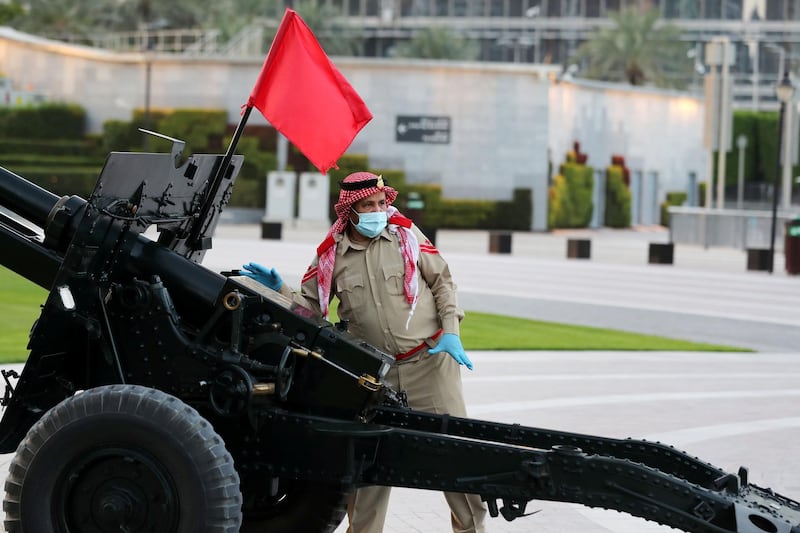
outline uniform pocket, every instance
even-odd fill
[[[343,276],[340,276],[336,281],[336,292],[340,302],[341,313],[348,315],[347,318],[356,319],[357,309],[362,308],[366,300],[366,291],[362,273],[354,273]]]
[[[388,265],[384,265],[382,269],[387,290],[388,293],[394,295],[400,295],[404,294],[404,274],[402,270],[399,270],[395,267]]]

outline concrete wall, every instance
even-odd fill
[[[534,189],[534,214],[533,229],[546,230],[548,109],[549,75],[555,68],[515,65],[418,61],[354,61],[337,62],[364,99],[375,116],[353,143],[353,151],[370,153],[370,161],[377,166],[404,168],[411,183],[441,183],[445,196],[454,198],[510,199],[514,188],[526,187]],[[397,115],[450,117],[450,141],[445,144],[397,142],[396,133]]]
[[[578,141],[581,151],[588,154],[588,164],[602,170],[610,164],[612,155],[623,155],[634,179],[640,176],[643,181],[633,185],[638,191],[642,200],[633,222],[655,223],[651,197],[663,202],[666,192],[687,191],[690,173],[695,173],[697,183],[707,179],[708,152],[703,149],[703,132],[704,106],[703,99],[686,93],[634,87],[625,85],[582,81],[561,81],[550,89],[550,114],[549,143],[555,170],[564,161],[566,152]]]
[[[534,230],[546,230],[548,156],[556,170],[575,140],[589,156],[588,163],[598,169],[606,168],[613,154],[624,155],[634,180],[634,223],[657,223],[658,205],[668,191],[686,190],[693,172],[697,182],[706,180],[708,155],[702,146],[703,100],[685,93],[594,82],[564,80],[552,83],[559,67],[513,64],[434,62],[334,57],[334,62],[366,102],[375,117],[356,138],[349,153],[366,153],[375,168],[404,168],[411,183],[440,183],[447,198],[509,199],[515,187],[531,187],[534,191]],[[47,99],[75,102],[87,109],[90,131],[99,132],[105,119],[130,120],[133,110],[145,107],[147,63],[151,66],[150,103],[152,108],[211,108],[227,110],[230,122],[236,123],[265,58],[189,57],[170,55],[119,54],[45,40],[0,27],[0,70],[16,82],[46,95]],[[397,126],[400,116],[446,117],[450,123],[447,143],[398,142]],[[266,123],[259,113],[251,113],[250,123]]]
[[[111,119],[131,120],[133,110],[145,108],[147,67],[148,61],[151,66],[150,102],[151,108],[202,108],[227,109],[231,121],[236,122],[241,105],[245,103],[263,62],[263,58],[236,60],[228,58],[200,58],[158,54],[151,55],[118,53],[55,42],[18,32],[6,27],[0,27],[0,69],[15,82],[31,87],[51,101],[73,102],[85,107],[88,117],[89,132],[100,132],[104,121]]]
[[[547,118],[549,79],[558,68],[545,66],[344,58],[334,58],[335,63],[365,101],[375,117],[362,131],[349,149],[350,153],[366,153],[374,167],[404,168],[411,183],[440,183],[447,198],[510,199],[514,187],[534,188],[534,229],[546,230],[547,170]],[[133,110],[145,108],[147,68],[150,64],[150,108],[224,108],[234,124],[255,82],[264,58],[188,57],[169,55],[120,54],[39,39],[7,28],[0,28],[0,68],[12,79],[45,94],[49,100],[75,102],[87,109],[90,132],[100,132],[106,119],[130,120]],[[395,137],[399,116],[433,116],[449,118],[450,132],[448,143],[398,142]],[[264,122],[259,113],[252,113],[249,124]]]

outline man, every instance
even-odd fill
[[[396,354],[397,363],[386,377],[386,382],[396,390],[406,390],[411,409],[466,418],[459,364],[473,369],[459,338],[459,323],[464,314],[457,306],[456,289],[447,264],[437,250],[417,227],[392,205],[398,194],[380,176],[367,172],[356,172],[343,179],[335,210],[337,217],[302,280],[301,292],[297,293],[285,285],[277,272],[254,263],[245,265],[243,273],[326,317],[330,300],[334,295],[339,299],[338,316],[348,321],[352,333],[388,353]],[[384,526],[391,487],[371,486],[356,490],[348,502],[349,533],[380,533]],[[453,533],[483,533],[486,507],[478,496],[455,493],[444,493],[451,511]]]

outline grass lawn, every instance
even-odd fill
[[[16,274],[4,267],[0,267],[0,363],[23,362],[27,357],[27,344],[29,332],[33,323],[38,317],[48,294],[46,290]]]
[[[751,351],[733,347],[713,345],[619,331],[530,320],[506,316],[466,311],[467,315],[461,326],[462,341],[467,351],[474,350],[635,350],[658,351]],[[46,301],[47,291],[5,268],[0,266],[0,363],[23,362],[27,356],[27,341],[30,328],[39,315],[41,305]],[[331,306],[331,319],[335,321],[335,307]]]

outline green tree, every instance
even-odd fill
[[[24,14],[24,11],[22,7],[19,3],[13,1],[8,3],[0,3],[0,25],[7,25],[13,20]]]
[[[240,10],[240,5],[253,9],[265,10],[275,2],[264,2],[257,4],[243,0],[217,0],[211,3],[200,3],[192,0],[26,0],[24,12],[13,19],[14,26],[22,31],[57,38],[85,38],[91,35],[109,32],[136,31],[150,27],[164,28],[201,29],[218,28],[220,20],[228,20],[232,13],[243,21],[260,13]]]
[[[431,27],[418,31],[410,41],[398,43],[395,47],[393,53],[394,57],[409,58],[442,59],[457,60],[474,60],[478,58],[479,50],[478,43],[444,27]]]
[[[686,55],[690,45],[681,41],[680,28],[670,23],[661,24],[658,11],[653,9],[645,11],[635,7],[628,7],[610,15],[614,26],[598,30],[594,36],[580,46],[571,61],[580,67],[582,76],[590,79],[625,82],[635,85],[651,84],[659,87],[685,88],[691,78],[692,61]]]
[[[327,54],[333,56],[337,55],[346,56],[359,55],[364,41],[355,35],[344,23],[341,11],[335,7],[327,4],[323,4],[317,0],[303,0],[296,3],[295,9],[317,38],[320,44]]]

